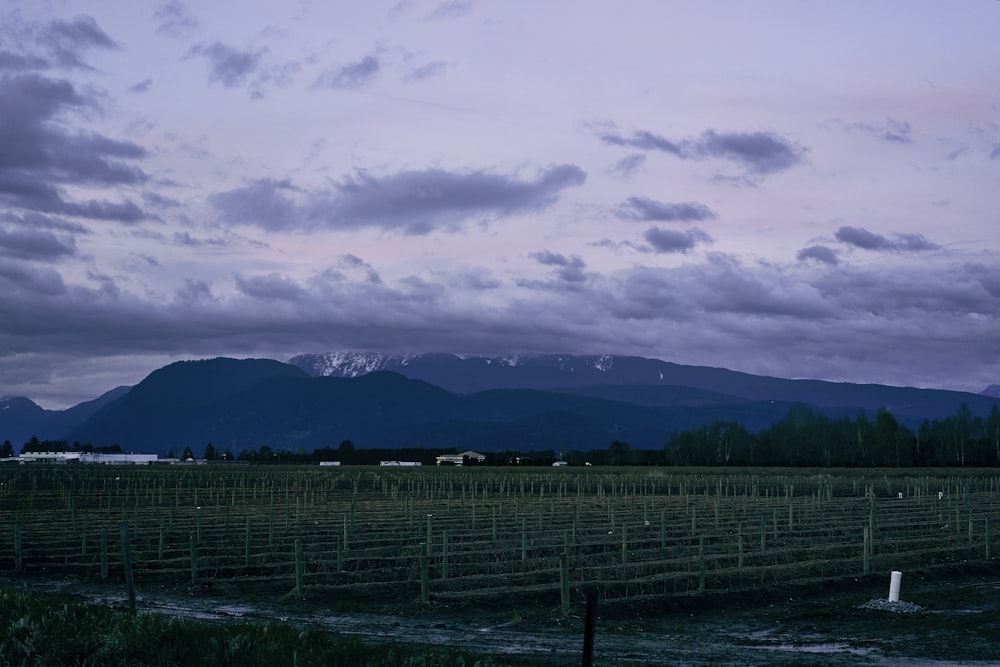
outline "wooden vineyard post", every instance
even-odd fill
[[[295,576],[296,596],[300,598],[303,597],[304,587],[304,566],[301,539],[296,538],[294,542],[295,570]]]
[[[134,616],[136,613],[136,594],[130,547],[128,522],[121,522],[120,527],[121,548],[122,556],[122,563],[128,599],[129,613]]]
[[[497,510],[496,506],[492,506],[492,540],[495,542],[497,539]]]
[[[419,548],[420,588],[421,590],[421,601],[425,604],[429,603],[429,565],[426,544],[420,543]]]
[[[449,555],[448,534],[448,530],[442,530],[442,578],[446,580],[449,576]]]
[[[343,544],[341,539],[339,535],[336,541],[337,559],[337,572],[344,572],[344,553]]]
[[[85,557],[86,556],[87,538],[87,531],[88,525],[87,514],[84,514],[82,518],[81,533],[81,555]]]
[[[20,521],[14,524],[14,554],[15,572],[21,572],[23,568],[22,549],[22,531]]]
[[[705,592],[705,572],[706,568],[704,546],[704,536],[699,536],[699,545],[698,549],[699,565],[699,592],[700,594]]]
[[[744,553],[742,533],[742,523],[739,522],[737,532],[737,563],[738,569],[742,570],[744,567]]]
[[[991,557],[991,547],[990,522],[989,517],[986,517],[984,529],[985,533],[985,557],[988,561]]]
[[[627,544],[627,524],[623,523],[621,525],[622,532],[621,551],[621,561],[623,564],[627,562],[628,553]]]
[[[162,562],[164,558],[165,542],[165,519],[161,516],[159,524],[158,547],[158,560]]]
[[[252,530],[251,519],[247,517],[245,524],[245,537],[244,560],[244,568],[249,568],[251,558]]]
[[[190,558],[191,580],[191,584],[196,584],[198,579],[197,540],[195,531],[191,531],[189,534],[189,548]]]
[[[432,533],[432,514],[428,513],[426,516],[427,521],[426,524],[426,552],[428,557],[431,557],[433,552]]]
[[[863,574],[870,574],[871,539],[871,528],[867,526],[864,527],[863,546]]]
[[[561,610],[563,616],[568,616],[570,608],[569,581],[569,556],[568,551],[564,550],[560,555],[560,576]]]
[[[522,518],[521,545],[521,558],[522,564],[527,564],[527,539],[526,520]]]
[[[101,579],[106,579],[108,576],[109,565],[108,567],[108,556],[107,533],[105,529],[102,528],[100,542],[100,563],[101,570],[100,575]]]

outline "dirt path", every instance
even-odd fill
[[[669,602],[642,600],[599,607],[596,625],[595,662],[600,665],[874,665],[929,665],[937,667],[1000,665],[1000,577],[995,573],[951,573],[904,576],[903,598],[925,608],[922,613],[904,614],[858,608],[864,603],[887,594],[875,580],[845,582],[817,589],[797,588],[760,595],[724,595]],[[139,590],[138,603],[142,611],[214,621],[243,620],[266,624],[278,619],[293,624],[318,626],[338,633],[414,645],[454,646],[502,655],[529,655],[558,666],[581,664],[583,617],[560,618],[549,610],[482,609],[416,608],[337,612],[317,604],[283,600],[263,595],[206,594],[202,591]],[[0,579],[0,585],[65,593],[110,606],[125,606],[125,595],[119,586],[71,580]]]

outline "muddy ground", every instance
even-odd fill
[[[595,665],[927,665],[941,667],[1000,664],[1000,567],[952,567],[904,574],[900,599],[923,607],[923,612],[906,614],[859,608],[867,602],[888,596],[889,575],[759,592],[597,603]],[[554,609],[519,606],[516,599],[460,608],[437,605],[335,605],[316,596],[303,601],[278,591],[237,589],[222,582],[172,589],[139,584],[138,605],[142,611],[221,621],[237,619],[268,624],[278,619],[293,624],[318,626],[373,641],[392,641],[405,644],[461,647],[510,657],[512,661],[528,656],[555,666],[580,664],[584,629],[583,605],[564,619]],[[125,606],[125,592],[119,583],[33,578],[0,579],[0,585],[60,592],[113,606]]]

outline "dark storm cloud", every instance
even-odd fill
[[[45,59],[40,57],[15,53],[8,51],[0,50],[0,71],[25,71],[43,69],[49,67],[49,62]]]
[[[922,234],[897,234],[895,240],[890,239],[862,228],[847,226],[842,226],[835,234],[835,238],[839,241],[848,245],[868,250],[888,252],[917,252],[940,249],[940,246],[929,241]]]
[[[618,208],[617,215],[620,219],[649,222],[700,221],[717,218],[716,214],[708,207],[695,202],[667,203],[660,202],[649,198],[632,196]]]
[[[369,84],[380,71],[380,62],[374,55],[368,55],[361,60],[324,71],[316,80],[314,87],[321,88],[354,90],[359,89]]]
[[[220,42],[215,42],[208,44],[200,44],[193,47],[189,53],[203,57],[208,63],[210,67],[210,80],[231,88],[238,87],[242,85],[253,75],[260,65],[267,49],[259,49],[255,51],[241,51]]]
[[[559,165],[545,170],[532,180],[519,180],[503,175],[481,171],[458,173],[436,169],[405,171],[379,178],[362,172],[339,182],[331,199],[313,207],[313,215],[325,218],[329,226],[342,227],[377,226],[398,229],[411,234],[422,234],[475,217],[503,217],[518,213],[542,210],[555,202],[561,190],[584,183],[587,175],[576,165]]]
[[[30,298],[36,295],[46,296],[61,295],[66,292],[66,286],[60,274],[52,269],[36,267],[15,261],[0,262],[0,292],[8,292],[8,297],[20,294]],[[7,327],[15,327],[20,317],[16,311],[7,313],[3,318]]]
[[[598,133],[599,138],[604,144],[629,147],[649,151],[653,150],[670,154],[682,159],[701,160],[711,158],[725,159],[739,164],[752,174],[763,176],[786,170],[804,161],[805,149],[791,141],[771,132],[718,132],[714,130],[706,130],[697,139],[672,140],[645,130],[639,130],[626,137],[614,131],[603,131]]]
[[[136,185],[147,181],[147,175],[129,162],[145,157],[145,150],[137,144],[115,140],[93,132],[71,132],[62,121],[69,114],[86,109],[91,103],[68,82],[32,74],[0,76],[0,179],[0,200],[16,208],[63,215],[134,222],[144,217],[143,210],[131,201],[115,202],[100,200],[75,202],[65,199],[60,185],[111,186]]]
[[[157,23],[157,32],[177,38],[188,38],[198,29],[198,21],[192,16],[181,2],[171,1],[162,5],[155,10],[154,17]]]
[[[673,230],[663,229],[655,226],[646,230],[643,237],[656,253],[685,253],[691,250],[699,243],[708,243],[712,240],[704,231],[694,228],[682,232]]]
[[[818,245],[814,245],[802,249],[797,253],[797,257],[800,261],[813,260],[830,265],[837,265],[839,261],[835,252],[827,246]]]
[[[561,165],[544,170],[533,180],[526,181],[482,171],[459,173],[435,169],[402,172],[380,177],[361,172],[343,179],[329,192],[318,192],[296,197],[299,191],[288,182],[262,179],[242,188],[211,196],[210,202],[228,223],[253,225],[273,231],[292,230],[308,231],[319,228],[355,228],[372,226],[399,230],[408,234],[425,234],[439,228],[451,228],[471,218],[494,218],[544,209],[555,202],[561,190],[584,183],[587,175],[575,165]]]
[[[548,251],[535,253],[531,256],[543,265],[552,266],[557,268],[556,272],[559,278],[566,282],[578,283],[586,281],[585,264],[581,257],[575,255],[571,257],[567,257],[559,253],[555,253]]]
[[[75,254],[76,247],[72,237],[61,239],[50,232],[25,229],[9,231],[0,228],[0,256],[29,260],[50,260]]]
[[[276,273],[246,277],[241,275],[235,275],[236,285],[241,292],[248,296],[267,301],[295,301],[305,296],[305,291],[295,282]]]

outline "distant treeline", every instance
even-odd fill
[[[975,414],[963,403],[955,414],[944,419],[926,420],[914,431],[898,422],[889,409],[880,409],[872,420],[863,410],[854,419],[827,417],[806,406],[796,406],[781,420],[754,434],[737,422],[723,421],[672,434],[662,450],[637,449],[626,442],[613,441],[607,449],[523,451],[514,448],[498,452],[485,452],[484,465],[546,466],[561,460],[571,465],[716,466],[888,467],[971,467],[1000,466],[1000,408],[995,404],[986,419]],[[433,465],[438,455],[459,453],[457,449],[420,447],[393,449],[356,447],[351,440],[343,440],[339,446],[294,452],[263,445],[259,449],[221,450],[208,442],[200,455],[188,446],[179,454],[173,449],[167,457],[185,459],[202,458],[209,461],[241,461],[257,464],[312,464],[333,460],[345,465],[376,465],[383,461],[402,461]],[[100,447],[61,440],[39,440],[34,437],[21,448],[21,453],[44,451],[121,452],[119,445]],[[0,446],[0,457],[13,455],[13,448],[8,440]]]
[[[873,421],[863,411],[854,419],[832,419],[804,406],[792,408],[784,419],[754,435],[739,424],[723,421],[673,435],[665,448],[670,464],[691,465],[865,467],[962,466],[1000,466],[1000,409],[996,404],[985,419],[972,413],[968,405],[962,404],[955,414],[944,419],[923,421],[916,432],[900,424],[888,409],[879,409]]]

